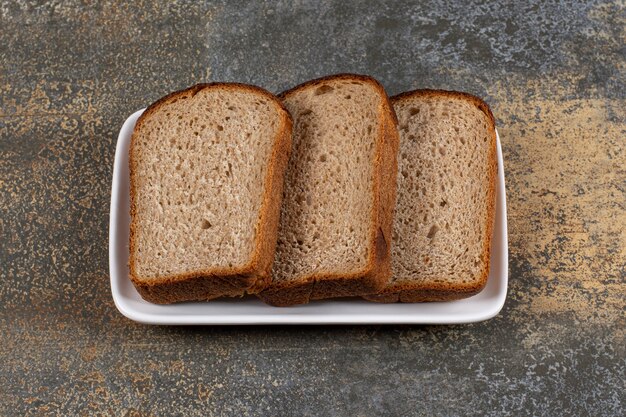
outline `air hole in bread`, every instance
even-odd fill
[[[432,225],[427,235],[427,238],[431,239],[434,238],[435,235],[439,229],[437,225]]]
[[[439,153],[443,156],[445,156],[446,152],[444,147],[439,147]]]
[[[327,160],[327,156],[324,154],[322,154],[319,159],[321,163],[322,162],[326,162]]]
[[[223,131],[224,129],[225,128],[221,125],[217,125],[217,130],[219,131]]]
[[[351,95],[346,95],[345,98],[347,99],[351,99]]]
[[[309,115],[313,112],[312,111],[311,109],[305,109],[307,110],[303,110],[300,114],[300,117]]]
[[[445,207],[447,204],[448,203],[444,200],[442,200],[439,205],[442,207]]]
[[[317,96],[329,93],[333,91],[334,89],[334,88],[328,85],[322,85],[315,90],[315,95]]]
[[[420,113],[420,109],[418,108],[411,108],[409,109],[409,113],[412,117],[413,116]]]

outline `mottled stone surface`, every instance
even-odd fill
[[[620,416],[625,414],[626,308],[626,13],[623,2],[522,2],[517,7],[504,0],[460,4],[441,0],[391,6],[368,2],[163,2],[159,5],[141,1],[132,6],[115,2],[0,2],[0,415],[292,415],[297,416],[348,415]],[[510,293],[501,315],[487,322],[460,326],[216,327],[150,327],[131,322],[116,311],[109,289],[107,256],[109,201],[113,156],[118,129],[129,114],[173,90],[206,80],[251,81],[276,92],[306,79],[340,71],[366,72],[379,78],[391,94],[417,87],[460,89],[483,96],[493,106],[502,140],[506,168],[510,240]]]

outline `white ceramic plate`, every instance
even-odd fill
[[[216,300],[209,302],[194,302],[169,305],[156,305],[144,301],[136,291],[129,278],[128,263],[129,219],[129,181],[128,152],[131,134],[137,119],[144,110],[140,110],[131,115],[124,124],[119,134],[116,150],[113,174],[110,217],[109,253],[111,286],[114,302],[121,313],[132,320],[148,324],[191,325],[209,324],[213,325],[236,324],[348,324],[365,323],[445,324],[477,322],[494,317],[502,308],[506,298],[508,275],[508,250],[505,191],[503,161],[499,137],[497,139],[498,173],[496,219],[492,243],[490,275],[485,289],[477,295],[460,301],[405,304],[382,304],[367,302],[358,298],[316,301],[306,305],[283,308],[271,307],[254,298]]]

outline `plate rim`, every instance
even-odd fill
[[[143,112],[145,108],[133,113],[125,120],[118,135],[113,165],[109,225],[109,272],[112,296],[116,307],[121,314],[129,319],[143,324],[166,325],[253,325],[296,324],[463,324],[484,321],[495,317],[504,306],[508,289],[508,230],[504,168],[500,137],[496,128],[496,139],[498,166],[496,193],[496,220],[501,217],[501,222],[497,223],[493,230],[494,236],[498,229],[502,240],[501,255],[499,261],[501,265],[500,288],[494,300],[486,304],[485,309],[466,316],[454,313],[438,314],[425,318],[423,312],[416,315],[404,314],[384,314],[376,313],[376,307],[394,306],[401,310],[408,306],[425,304],[378,304],[354,299],[350,303],[363,301],[369,305],[374,313],[362,314],[318,314],[297,312],[304,306],[282,307],[262,306],[275,314],[228,314],[218,315],[186,314],[182,315],[172,314],[154,314],[143,311],[123,296],[121,289],[121,280],[129,280],[128,276],[124,277],[118,271],[122,267],[120,262],[128,262],[120,259],[118,247],[120,236],[118,223],[121,213],[119,209],[121,188],[123,179],[119,171],[131,134],[137,119]],[[435,303],[444,305],[463,302],[470,299]],[[154,306],[141,298],[140,304]],[[337,301],[323,300],[332,306]],[[175,308],[175,305],[163,306],[163,308]],[[192,304],[205,304],[205,302],[198,302]]]

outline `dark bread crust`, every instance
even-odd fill
[[[351,74],[337,74],[309,81],[279,94],[279,98],[284,99],[291,94],[304,89],[315,88],[327,81],[347,80],[358,81],[372,85],[377,89],[381,97],[378,114],[381,134],[377,140],[373,187],[372,191],[374,198],[370,231],[373,244],[369,251],[368,263],[364,269],[348,274],[312,274],[293,281],[274,284],[256,295],[268,304],[275,306],[288,306],[307,303],[311,300],[369,294],[380,291],[387,283],[391,276],[391,240],[393,221],[393,211],[395,207],[397,164],[397,154],[399,146],[399,139],[396,115],[383,86],[376,80],[368,76]]]
[[[196,85],[186,89],[169,94],[150,105],[138,119],[134,129],[129,150],[130,182],[130,211],[131,217],[129,247],[129,265],[130,277],[136,289],[145,300],[159,304],[167,304],[184,301],[207,300],[223,296],[242,296],[247,293],[257,293],[271,282],[271,270],[277,238],[277,232],[283,186],[284,175],[291,150],[292,118],[280,100],[269,92],[256,86],[234,83],[211,83]],[[228,91],[246,91],[265,96],[277,105],[276,109],[281,114],[282,122],[268,162],[268,169],[264,183],[265,188],[256,230],[255,248],[251,260],[242,268],[225,268],[210,270],[202,270],[145,280],[136,274],[136,248],[135,237],[138,232],[136,221],[137,217],[135,180],[137,173],[137,162],[134,158],[135,135],[141,128],[145,119],[157,109],[183,97],[192,97],[200,91],[208,88],[222,89]]]
[[[392,104],[405,100],[409,100],[422,97],[437,98],[451,98],[465,100],[477,106],[486,116],[489,121],[491,134],[489,164],[485,169],[489,179],[488,199],[489,204],[486,216],[486,235],[481,252],[481,259],[485,267],[481,275],[475,282],[454,284],[433,282],[425,284],[391,284],[378,293],[364,296],[367,300],[386,303],[401,302],[419,302],[448,301],[466,298],[477,294],[484,289],[489,275],[491,243],[495,218],[495,204],[497,169],[498,170],[497,160],[495,119],[489,107],[482,99],[467,93],[451,91],[423,89],[405,92],[391,98]]]

